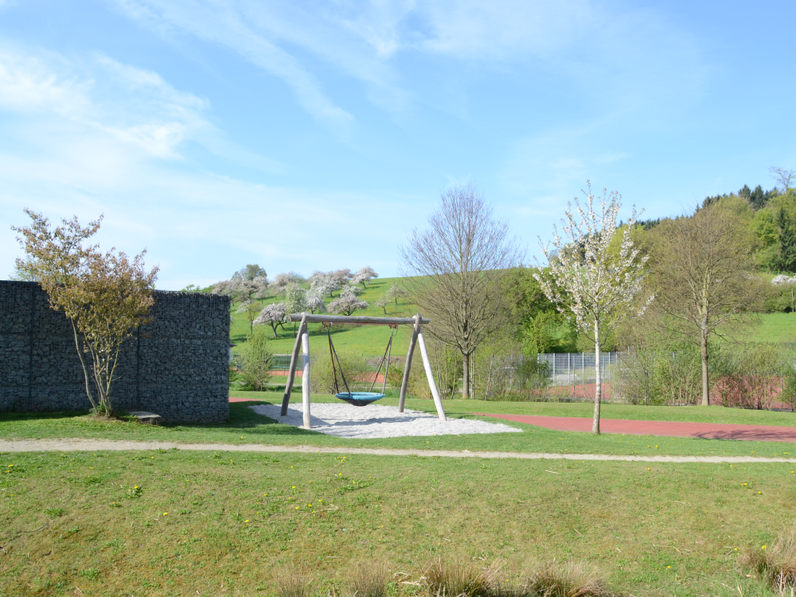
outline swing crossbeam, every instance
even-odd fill
[[[350,316],[319,314],[313,314],[295,313],[288,316],[289,321],[294,322],[299,322],[305,319],[307,323],[326,323],[349,324],[397,325],[414,325],[415,318],[378,317],[362,316]],[[424,325],[430,323],[430,319],[425,318],[421,318],[420,323]]]
[[[299,356],[300,350],[303,354],[302,399],[304,428],[311,429],[309,375],[310,371],[308,323],[339,324],[360,324],[387,325],[394,329],[399,325],[413,325],[414,329],[407,356],[400,394],[399,411],[403,412],[409,372],[416,342],[420,347],[425,371],[440,421],[446,420],[440,396],[434,380],[420,324],[430,323],[429,319],[422,318],[419,313],[411,318],[347,316],[305,313],[290,314],[287,319],[294,322],[301,322],[292,354],[288,374],[288,378],[282,403],[281,415],[286,417]],[[353,393],[349,390],[345,393],[338,393],[337,397],[359,407],[383,397],[383,394],[365,393]],[[392,333],[378,372],[384,362],[389,366],[393,335]],[[336,355],[329,335],[333,368]],[[387,371],[385,367],[385,387]],[[343,381],[348,389],[344,376]]]

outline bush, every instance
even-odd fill
[[[239,357],[241,369],[236,376],[236,380],[242,383],[244,388],[259,391],[265,390],[271,375],[270,371],[273,357],[264,330],[257,328],[255,332],[240,349]]]
[[[617,396],[631,404],[662,405],[689,405],[698,404],[701,398],[701,362],[699,352],[692,346],[685,345],[662,348],[651,348],[633,351],[622,355],[617,368],[617,374],[614,383]]]
[[[791,407],[791,411],[796,411],[796,369],[792,363],[786,365],[783,377],[783,389],[780,395],[780,400]]]
[[[364,356],[355,353],[342,351],[337,353],[342,369],[342,376],[338,367],[337,374],[337,390],[335,386],[335,377],[330,354],[326,351],[319,351],[320,355],[311,357],[311,388],[313,392],[333,395],[338,392],[347,392],[343,379],[343,375],[351,392],[369,390],[371,384],[368,380],[370,371]],[[338,363],[334,362],[336,368]]]
[[[713,394],[718,402],[724,406],[760,409],[770,409],[773,403],[779,400],[783,372],[788,368],[786,352],[779,346],[771,344],[745,344],[723,344],[713,348],[713,356],[711,362],[711,374],[714,380],[714,389]]]

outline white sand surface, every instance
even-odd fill
[[[364,407],[358,407],[343,402],[339,404],[321,403],[311,404],[311,425],[313,431],[344,438],[387,438],[392,437],[479,434],[518,432],[522,430],[500,423],[493,423],[479,420],[459,419],[449,419],[441,422],[436,414],[407,410],[401,413],[397,407],[372,404]],[[303,426],[303,415],[300,403],[291,404],[285,417],[280,416],[281,405],[257,405],[249,407],[259,414],[264,415],[281,423],[297,426]]]

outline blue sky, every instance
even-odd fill
[[[371,266],[384,277],[400,273],[399,248],[414,227],[423,227],[444,187],[472,179],[533,256],[539,254],[537,236],[547,241],[567,204],[591,179],[593,186],[621,192],[627,210],[634,203],[648,218],[679,214],[707,195],[735,191],[744,184],[774,187],[768,167],[796,168],[792,26],[796,12],[795,2],[596,2],[588,0],[397,1],[141,0],[0,0],[0,277],[8,276],[20,251],[10,225],[26,225],[25,206],[56,220],[77,214],[83,222],[105,214],[99,242],[133,254],[148,249],[147,263],[161,266],[158,288],[173,289],[222,280],[247,263],[260,263],[270,274]]]

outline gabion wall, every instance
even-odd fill
[[[141,327],[123,347],[112,386],[112,404],[116,410],[141,410],[157,413],[167,422],[205,423],[228,421],[229,298],[217,295],[157,291],[150,324]],[[62,313],[50,309],[47,296],[37,283],[0,281],[0,412],[82,411],[91,408],[85,390],[85,381],[76,350],[71,324]]]

